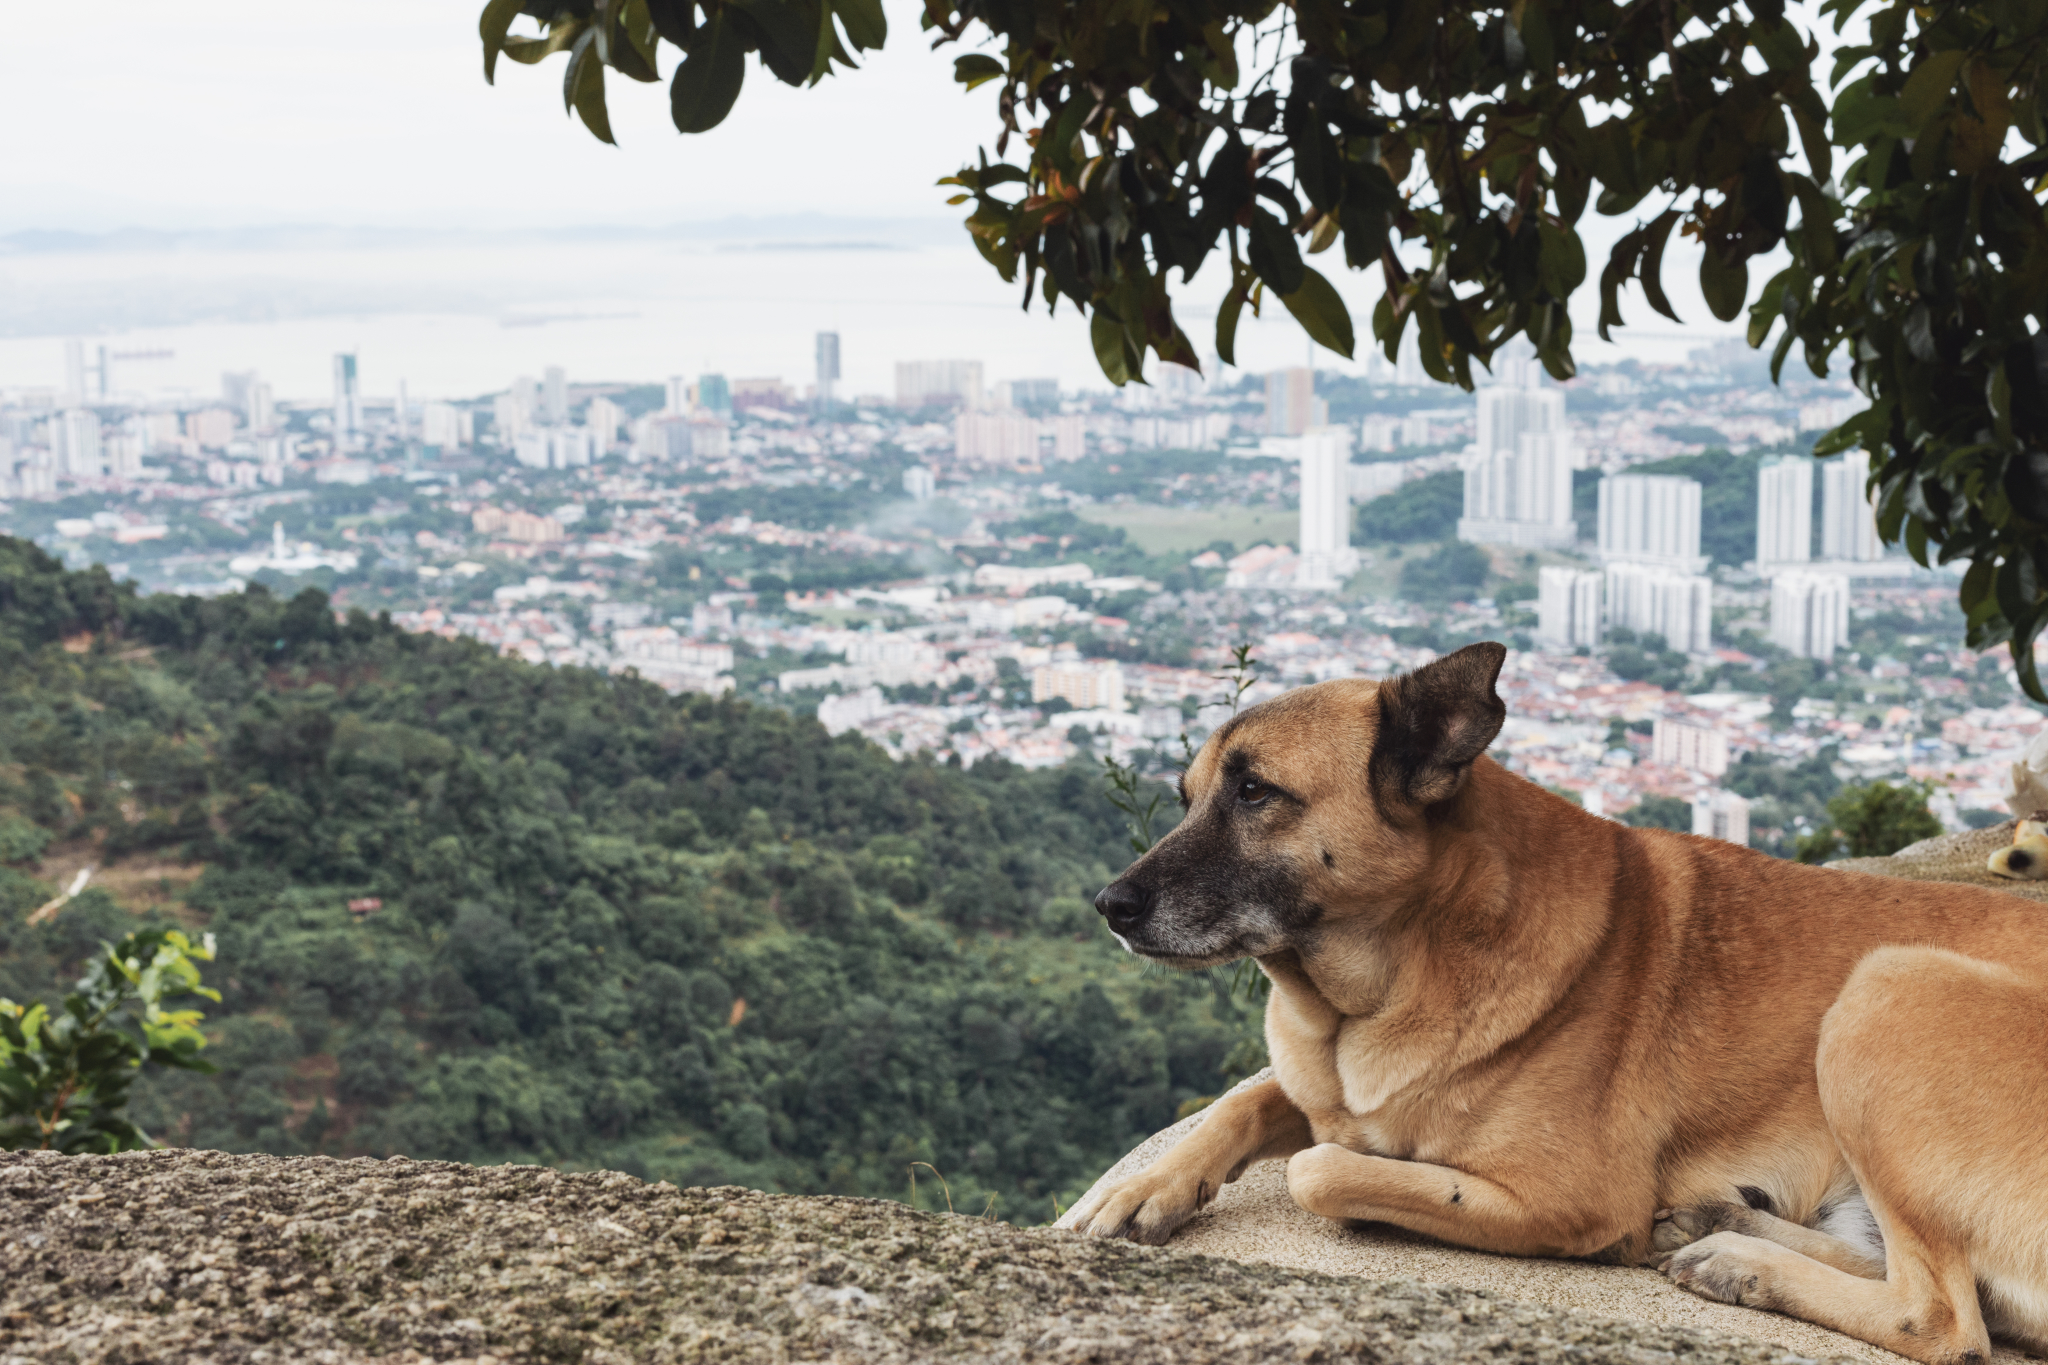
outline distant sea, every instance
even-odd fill
[[[1066,387],[1104,387],[1083,323],[1064,303],[1057,317],[1020,311],[1021,284],[1005,284],[952,223],[799,220],[650,230],[488,235],[305,228],[219,233],[18,234],[0,240],[0,392],[63,386],[65,337],[109,347],[114,393],[153,400],[217,394],[222,371],[257,369],[282,401],[327,397],[334,353],[355,351],[366,396],[387,398],[403,380],[413,400],[473,397],[502,390],[516,377],[561,364],[573,382],[658,381],[670,375],[778,376],[800,389],[814,377],[814,333],[841,333],[843,395],[892,394],[896,360],[981,359],[987,380],[1054,376]],[[1252,371],[1306,362],[1309,347],[1276,300],[1263,320],[1244,314],[1237,359]],[[1181,323],[1200,353],[1208,353],[1225,272],[1214,262],[1182,290]],[[1331,270],[1365,335],[1379,275]],[[1637,336],[1628,354],[1676,361],[1704,337],[1667,334],[1663,341]],[[1599,348],[1586,327],[1582,359],[1618,358],[1620,348]],[[1325,350],[1316,365],[1347,368]]]

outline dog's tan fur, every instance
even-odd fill
[[[1103,896],[1133,950],[1188,967],[1252,953],[1273,983],[1265,1030],[1277,1078],[1226,1100],[1167,1157],[1080,1210],[1087,1231],[1160,1243],[1254,1160],[1286,1156],[1290,1191],[1304,1209],[1333,1219],[1381,1221],[1484,1251],[1653,1263],[1698,1293],[1803,1317],[1926,1362],[1980,1361],[1988,1350],[1987,1316],[2004,1338],[2048,1348],[2048,929],[2037,906],[1983,889],[1882,879],[1791,864],[1721,842],[1603,822],[1484,758],[1503,713],[1493,686],[1504,650],[1476,645],[1401,680],[1325,682],[1251,709],[1211,738],[1184,778],[1188,818]],[[1884,1238],[1880,1256],[1810,1226],[1860,1189]],[[1237,882],[1250,909],[1224,909]]]

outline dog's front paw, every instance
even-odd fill
[[[1669,1254],[1721,1231],[1741,1231],[1743,1217],[1750,1212],[1746,1205],[1717,1201],[1711,1201],[1688,1207],[1660,1211],[1653,1228],[1652,1247],[1655,1254]]]
[[[1673,1283],[1700,1296],[1720,1302],[1767,1309],[1775,1307],[1777,1297],[1773,1289],[1771,1259],[1773,1244],[1739,1233],[1720,1230],[1673,1253],[1661,1267]]]
[[[1119,1237],[1150,1245],[1162,1245],[1217,1194],[1217,1185],[1198,1175],[1161,1169],[1169,1163],[1163,1162],[1108,1189],[1078,1209],[1073,1229],[1089,1236]]]

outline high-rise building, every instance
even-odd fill
[[[1036,463],[1039,454],[1040,424],[1036,418],[1015,410],[1001,410],[992,412],[961,411],[955,418],[955,455],[963,463],[994,463],[1007,464]]]
[[[840,340],[838,332],[818,332],[815,339],[815,401],[818,412],[828,413],[835,400],[835,385],[841,376],[840,355]]]
[[[1544,566],[1538,573],[1538,640],[1551,647],[1565,649],[1597,647],[1601,635],[1603,574],[1593,570],[1577,570],[1563,566]]]
[[[939,404],[952,404],[971,409],[981,408],[983,397],[983,367],[980,361],[939,360],[900,362],[896,364],[896,401],[899,406],[915,408]]]
[[[257,380],[256,371],[224,372],[221,377],[221,394],[223,402],[230,408],[245,415],[249,405],[251,391]]]
[[[935,476],[933,471],[926,466],[916,465],[905,469],[902,478],[904,492],[915,502],[929,501],[935,492]]]
[[[1598,546],[1603,562],[1628,562],[1659,565],[1698,574],[1709,562],[1700,552],[1701,486],[1697,481],[1676,476],[1620,475],[1603,478],[1598,487]]]
[[[1692,799],[1692,834],[1726,841],[1748,847],[1750,802],[1736,793],[1716,788],[1699,791]]]
[[[247,424],[252,431],[268,431],[276,425],[276,419],[272,385],[259,379],[252,383],[249,388],[245,413]]]
[[[1878,535],[1875,510],[1867,490],[1869,470],[1867,452],[1859,450],[1821,462],[1822,493],[1821,557],[1826,560],[1855,563],[1883,559],[1885,549]]]
[[[1032,684],[1034,704],[1058,697],[1066,699],[1074,708],[1082,710],[1099,709],[1122,712],[1125,704],[1122,672],[1119,664],[1114,661],[1045,664],[1034,670]]]
[[[1827,662],[1848,641],[1850,585],[1845,574],[1794,570],[1778,574],[1772,578],[1769,627],[1771,642],[1795,655]]]
[[[995,405],[999,407],[1014,407],[1032,409],[1056,408],[1059,400],[1057,379],[1036,378],[1000,382],[995,387]]]
[[[561,424],[567,422],[569,405],[565,369],[560,366],[550,366],[545,369],[541,395],[541,410],[544,420],[551,424]]]
[[[1056,461],[1069,462],[1081,460],[1086,457],[1086,419],[1081,413],[1065,413],[1046,419],[1045,425],[1051,432],[1054,445],[1053,456]]]
[[[1704,575],[1684,573],[1662,565],[1625,562],[1610,563],[1605,567],[1606,618],[1609,628],[1626,628],[1639,634],[1661,634],[1672,649],[1701,654],[1711,649],[1712,609],[1712,580]]]
[[[363,429],[363,414],[357,369],[357,356],[352,353],[337,353],[333,359],[333,394],[332,427],[337,442],[352,442]]]
[[[1662,765],[1685,768],[1717,777],[1725,774],[1729,766],[1729,753],[1726,737],[1717,729],[1658,717],[1653,724],[1651,751],[1652,761]]]
[[[1358,556],[1350,546],[1351,508],[1348,473],[1352,436],[1349,426],[1322,425],[1303,432],[1301,441],[1299,552],[1296,586],[1309,589],[1327,589],[1339,586],[1358,568]]]
[[[584,418],[584,424],[591,434],[600,452],[608,450],[616,439],[624,420],[624,414],[617,404],[602,396],[592,398],[586,407]]]
[[[732,389],[725,376],[720,374],[706,374],[701,376],[696,386],[695,405],[713,413],[728,415],[733,411]]]
[[[410,407],[406,381],[402,378],[398,381],[393,406],[393,436],[402,443],[411,440]]]
[[[56,472],[74,478],[93,478],[103,473],[100,421],[97,413],[88,408],[71,408],[52,415],[48,426],[50,446]]]
[[[1327,425],[1327,404],[1316,397],[1314,389],[1315,371],[1306,367],[1295,367],[1270,372],[1266,378],[1265,433],[1272,436],[1299,436],[1312,428]]]
[[[1571,476],[1574,462],[1562,391],[1540,386],[1540,376],[1524,367],[1504,367],[1503,381],[1488,386],[1477,395],[1477,439],[1464,458],[1464,514],[1457,527],[1460,540],[1532,547],[1565,547],[1577,540],[1577,528],[1573,517]]]
[[[470,412],[446,403],[428,403],[423,406],[421,413],[421,442],[427,447],[450,450],[466,447],[473,443],[473,419]]]
[[[671,375],[666,382],[666,398],[663,411],[670,414],[683,415],[688,413],[694,402],[690,386],[684,377],[679,375]]]
[[[1758,490],[1756,567],[1761,572],[1768,572],[1773,566],[1806,563],[1812,558],[1812,523],[1813,460],[1804,456],[1781,456],[1763,461],[1759,469]]]

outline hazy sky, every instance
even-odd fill
[[[483,82],[473,0],[354,0],[341,8],[281,0],[216,0],[200,7],[111,0],[87,20],[59,5],[15,9],[0,66],[0,116],[22,133],[10,141],[7,195],[0,199],[0,229],[250,225],[283,222],[418,224],[464,227],[668,222],[741,213],[809,211],[888,216],[951,216],[934,181],[972,157],[982,130],[994,124],[991,88],[965,95],[950,81],[951,55],[933,52],[916,28],[917,5],[890,0],[891,43],[864,67],[803,91],[780,85],[749,59],[746,87],[732,117],[713,134],[684,138],[669,123],[665,87],[608,79],[617,149],[599,144],[561,108],[561,57],[535,68],[501,61],[495,89]]]

